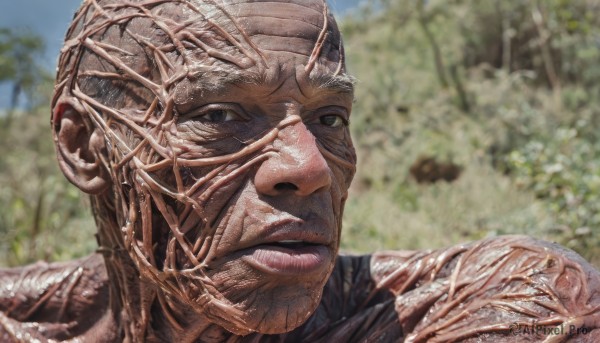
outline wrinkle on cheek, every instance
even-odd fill
[[[243,193],[239,201],[235,202],[230,208],[230,214],[227,218],[227,225],[223,225],[217,232],[218,235],[226,235],[228,239],[219,241],[218,244],[215,240],[210,248],[216,256],[223,257],[224,253],[235,251],[242,248],[238,243],[254,233],[259,233],[262,226],[269,223],[269,219],[274,221],[280,216],[274,214],[273,207],[259,200],[258,196],[247,181],[240,191]],[[267,221],[261,216],[267,216]]]
[[[197,227],[195,235],[191,239],[196,242],[194,250],[198,254],[197,257],[204,265],[208,265],[218,254],[219,247],[227,247],[231,243],[222,240],[228,227],[235,226],[235,208],[245,187],[249,181],[247,173],[243,173],[218,187],[212,192],[211,196],[205,198],[206,189],[210,189],[221,180],[230,175],[241,167],[233,167],[231,168],[226,168],[223,173],[208,182],[204,189],[199,189],[196,193],[196,197],[204,200],[200,202],[203,206],[195,210],[196,217],[203,219],[205,225]]]
[[[260,222],[257,216],[257,212],[261,209],[257,209],[248,204],[245,195],[242,200],[233,205],[232,213],[228,221],[228,225],[222,227],[219,233],[222,235],[226,235],[227,239],[222,241],[219,245],[214,244],[213,248],[217,253],[217,255],[222,257],[222,253],[234,251],[240,248],[239,243],[247,232],[254,232],[258,231]]]

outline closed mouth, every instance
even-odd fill
[[[294,241],[290,240],[264,244],[260,244],[250,248],[240,251],[243,255],[242,260],[262,271],[271,274],[275,274],[292,275],[319,272],[328,265],[332,253],[328,246],[300,241]]]
[[[239,259],[255,269],[268,274],[283,275],[294,275],[299,276],[303,274],[312,275],[326,271],[330,266],[334,252],[332,248],[335,232],[329,223],[321,218],[313,217],[306,220],[287,216],[267,224],[261,228],[253,238],[238,242],[238,250],[228,253],[226,260]]]

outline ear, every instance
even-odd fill
[[[103,132],[87,125],[82,114],[83,109],[75,106],[72,101],[64,100],[55,105],[52,116],[53,134],[59,166],[66,177],[70,182],[86,193],[95,195],[104,192],[111,184],[110,175],[103,164],[101,155],[107,156]]]

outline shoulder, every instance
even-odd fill
[[[407,340],[413,342],[438,341],[457,341],[488,337],[488,342],[504,338],[514,340],[514,335],[525,335],[520,340],[540,341],[559,330],[560,336],[555,337],[557,341],[593,339],[591,335],[600,335],[593,329],[600,328],[600,273],[577,254],[558,245],[523,236],[504,236],[438,250],[406,252],[385,252],[374,254],[371,260],[371,271],[376,287],[388,289],[395,294],[395,308]],[[580,336],[576,338],[572,335],[570,329],[579,330]]]
[[[108,306],[108,287],[106,271],[102,257],[97,254],[86,258],[69,262],[55,263],[39,262],[35,264],[18,268],[0,269],[0,277],[2,281],[0,288],[0,337],[7,342],[17,340],[16,337],[29,337],[34,340],[56,339],[61,340],[79,336],[92,329],[102,320]]]

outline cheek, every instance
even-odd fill
[[[312,126],[311,130],[318,139],[320,152],[325,158],[334,177],[334,183],[337,183],[337,187],[345,193],[349,188],[356,170],[356,154],[348,128],[334,132],[325,132],[327,129]]]
[[[212,254],[207,261],[209,263],[216,259],[234,251],[245,248],[239,244],[244,241],[244,236],[250,233],[259,231],[260,225],[259,220],[254,220],[256,213],[267,213],[271,210],[265,206],[261,206],[258,196],[251,185],[248,180],[243,186],[239,187],[234,201],[229,202],[221,212],[227,213],[218,220],[218,225],[214,233],[215,237],[211,245]]]
[[[248,175],[244,174],[234,177],[230,177],[236,168],[226,169],[220,175],[212,179],[203,186],[198,188],[190,197],[194,200],[199,207],[183,202],[178,203],[178,211],[183,219],[180,224],[182,232],[193,247],[193,252],[201,263],[209,263],[217,253],[217,248],[223,244],[222,239],[232,217],[240,196],[244,189],[244,185],[248,183]],[[193,267],[182,250],[178,249],[176,253],[179,267],[184,269]],[[194,183],[201,178],[193,177]],[[227,182],[222,182],[225,178]]]
[[[237,168],[225,169],[222,175],[214,179],[206,189],[202,189],[191,196],[192,198],[197,200],[201,207],[198,211],[202,216],[210,228],[216,229],[219,223],[226,219],[227,210],[235,205],[238,201],[240,195],[244,188],[244,185],[248,183],[248,177],[247,173],[236,175]]]
[[[334,200],[333,203],[334,210],[337,217],[341,217],[344,204],[348,196],[348,192],[355,173],[354,162],[341,165],[335,161],[329,161],[330,168],[332,171],[332,184],[331,193]]]
[[[304,323],[320,302],[323,288],[333,268],[336,254],[331,254],[331,260],[327,262],[328,267],[317,275],[284,277],[266,274],[252,267],[239,258],[220,258],[228,252],[235,251],[240,248],[239,244],[253,234],[260,234],[261,225],[271,217],[276,216],[279,209],[264,201],[257,194],[247,175],[244,182],[222,189],[212,201],[207,203],[207,208],[213,208],[223,214],[215,218],[214,227],[204,230],[204,235],[198,240],[207,251],[204,261],[210,266],[203,271],[206,276],[204,283],[210,292],[237,310],[241,311],[246,327],[266,333],[278,333],[288,331]],[[328,193],[323,195],[322,201],[307,206],[307,211],[311,211],[321,216],[328,214],[327,222],[332,223],[331,227],[335,234],[335,246],[331,249],[336,252],[339,241],[339,229],[341,225],[341,203],[346,190],[343,173],[335,172],[335,181]],[[222,202],[219,198],[227,194],[230,201]]]

